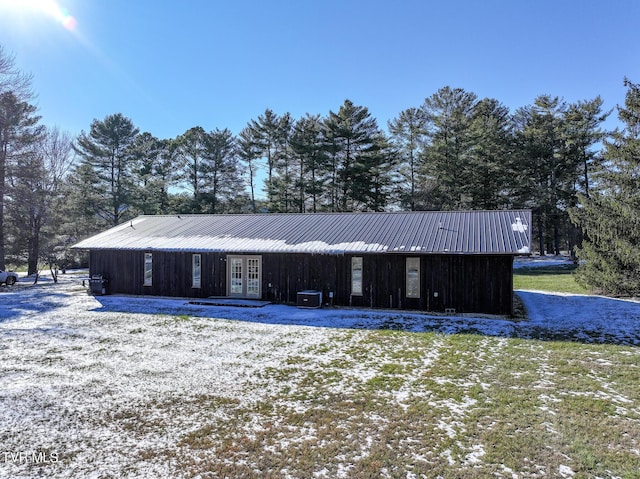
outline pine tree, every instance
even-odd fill
[[[38,124],[40,118],[35,115],[36,107],[30,103],[33,97],[31,86],[32,77],[19,71],[15,66],[14,57],[5,52],[4,48],[0,44],[0,269],[5,269],[5,247],[7,243],[5,232],[5,193],[9,176],[11,163],[40,136],[41,128]]]
[[[297,179],[296,168],[290,142],[295,125],[290,113],[286,113],[279,117],[271,136],[275,141],[276,149],[273,154],[274,172],[270,186],[267,191],[270,211],[277,212],[289,212],[294,210],[294,204],[296,200],[294,193]]]
[[[179,175],[180,162],[179,153],[179,143],[174,139],[162,139],[159,144],[159,154],[156,158],[152,179],[153,194],[157,196],[154,203],[157,207],[160,214],[175,213],[176,211],[171,208],[171,196],[169,190],[179,182]]]
[[[138,191],[136,195],[136,207],[144,214],[157,214],[162,212],[161,205],[163,190],[160,183],[156,179],[156,168],[158,163],[164,152],[165,144],[148,132],[145,132],[137,136],[132,147],[132,159],[136,164],[134,170],[137,181]]]
[[[516,113],[516,138],[518,155],[518,206],[532,207],[540,252],[551,251],[555,254],[560,254],[561,227],[567,223],[568,218],[567,207],[569,206],[576,174],[574,159],[569,153],[566,142],[566,120],[567,104],[561,98],[542,95],[535,99],[533,106],[521,108]]]
[[[571,155],[576,172],[574,178],[572,194],[567,195],[569,208],[575,207],[578,202],[578,193],[582,193],[588,198],[591,194],[593,174],[601,169],[602,161],[602,155],[600,149],[601,142],[610,134],[601,128],[601,125],[607,118],[612,111],[602,112],[603,101],[599,96],[592,100],[580,101],[570,105],[565,115],[565,138],[567,154]],[[582,243],[582,233],[572,221],[566,227],[566,239],[569,251],[575,257],[575,246]]]
[[[36,107],[18,97],[12,90],[0,94],[0,269],[5,269],[5,248],[6,244],[5,217],[6,192],[9,180],[13,178],[14,173],[20,170],[18,162],[31,155],[33,146],[42,135],[43,127],[38,125],[40,117],[35,115]]]
[[[129,118],[124,117],[121,113],[106,116],[103,121],[93,120],[88,134],[83,131],[78,138],[75,150],[81,158],[81,164],[87,166],[94,171],[96,182],[93,186],[95,192],[92,196],[96,201],[92,206],[96,214],[109,225],[114,226],[135,213],[134,208],[136,187],[134,180],[133,168],[135,164],[133,160],[133,145],[139,131]]]
[[[514,169],[517,173],[513,195],[515,206],[532,208],[536,226],[535,231],[541,253],[550,252],[558,255],[562,247],[571,250],[578,239],[570,221],[568,210],[577,204],[579,192],[589,193],[591,170],[598,165],[596,146],[606,134],[598,128],[608,114],[601,112],[601,99],[568,104],[558,97],[542,95],[535,99],[534,104],[517,110],[514,117],[516,146]]]
[[[206,145],[205,156],[208,171],[207,180],[207,188],[205,196],[207,205],[207,211],[214,214],[224,211],[225,205],[231,204],[235,196],[242,196],[238,193],[242,190],[241,172],[238,165],[236,151],[236,141],[229,129],[221,130],[217,129],[206,134]]]
[[[497,100],[485,98],[477,103],[474,108],[471,125],[471,133],[474,143],[467,167],[467,193],[471,199],[470,206],[474,209],[495,209],[506,208],[510,206],[509,192],[513,182],[514,174],[512,162],[513,142],[511,115],[508,108],[500,104]]]
[[[337,113],[331,111],[325,121],[325,126],[332,168],[330,184],[332,203],[331,208],[335,211],[351,211],[368,207],[370,200],[368,192],[375,172],[370,169],[373,158],[375,164],[380,161],[373,154],[380,150],[380,138],[382,134],[375,119],[371,115],[366,107],[356,106],[350,100],[346,100]]]
[[[640,89],[640,85],[624,80],[627,90],[624,107],[618,107],[618,116],[625,129],[614,131],[611,139],[604,142],[604,168],[596,177],[597,190],[591,189],[590,196],[580,195],[581,205],[571,210],[572,218],[586,235],[582,245],[577,252],[578,259],[584,260],[577,273],[577,280],[591,288],[611,295],[640,296]]]
[[[293,154],[298,159],[297,171],[298,177],[295,184],[297,205],[298,211],[302,213],[307,210],[307,199],[310,200],[310,208],[312,212],[317,212],[321,207],[321,201],[327,170],[327,154],[322,121],[319,115],[308,115],[296,122],[290,143]]]
[[[429,123],[430,144],[425,151],[425,174],[434,179],[435,187],[431,193],[429,208],[444,209],[449,209],[471,208],[473,199],[468,192],[469,183],[467,178],[473,147],[475,143],[472,133],[471,125],[475,106],[477,102],[477,96],[460,88],[451,88],[446,86],[425,100],[423,107]]]
[[[261,152],[258,158],[262,158],[266,161],[267,169],[267,177],[265,181],[265,191],[267,195],[268,207],[270,211],[288,211],[291,204],[290,191],[293,187],[294,177],[291,168],[291,162],[292,158],[289,144],[289,140],[293,127],[293,122],[289,113],[280,116],[268,109],[255,120],[251,120],[244,130],[244,145],[248,146],[247,141],[252,144],[252,149]]]
[[[384,211],[391,201],[394,187],[394,179],[391,173],[397,165],[397,161],[395,157],[392,153],[392,147],[386,137],[381,131],[375,138],[375,143],[362,157],[364,161],[358,163],[359,171],[356,171],[356,176],[361,179],[355,183],[354,188],[356,195],[364,203],[365,209],[372,211]]]
[[[190,129],[176,139],[178,146],[178,154],[181,160],[180,165],[179,177],[185,184],[192,194],[191,205],[185,213],[197,213],[202,212],[202,197],[203,191],[206,187],[206,180],[208,173],[208,167],[206,159],[207,139],[207,135],[205,131],[202,127],[198,126]]]
[[[250,124],[240,132],[237,143],[238,147],[237,153],[239,158],[245,165],[245,182],[249,189],[251,210],[253,213],[257,213],[257,203],[255,191],[256,189],[256,178],[259,166],[258,161],[261,156],[261,150],[259,145],[256,141],[255,132]]]
[[[424,150],[428,140],[427,135],[427,117],[423,109],[415,108],[410,108],[401,112],[399,116],[388,122],[388,127],[390,135],[390,142],[394,149],[394,153],[398,158],[396,171],[398,188],[398,200],[401,206],[414,211],[425,207],[423,199],[426,180],[422,174],[423,170]]]
[[[601,125],[612,111],[603,112],[603,100],[599,96],[592,100],[582,101],[570,105],[566,113],[566,132],[568,147],[575,159],[575,163],[581,172],[580,177],[576,185],[578,190],[583,192],[586,197],[590,196],[591,183],[590,178],[593,171],[599,169],[601,157],[595,147],[609,134],[601,129]]]

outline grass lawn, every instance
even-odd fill
[[[522,267],[514,270],[514,289],[538,290],[543,291],[572,293],[577,294],[587,294],[588,290],[576,282],[573,274],[576,268],[575,266],[549,266],[545,267]]]
[[[199,398],[200,409],[224,410],[224,420],[218,420],[185,434],[178,443],[182,451],[189,451],[176,459],[181,471],[204,477],[347,477],[352,478],[403,477],[485,478],[494,477],[640,477],[640,366],[637,352],[628,348],[490,338],[468,335],[409,334],[396,332],[338,333],[332,339],[288,359],[286,367],[263,372],[253,386],[273,392],[261,401],[248,407],[213,396]],[[163,460],[161,451],[147,451]]]
[[[1,299],[0,395],[4,406],[0,440],[5,451],[55,453],[56,462],[0,461],[0,477],[52,477],[292,478],[640,478],[640,348],[613,344],[586,344],[576,339],[549,341],[478,334],[453,334],[267,324],[154,310],[151,299],[145,313],[123,312],[99,302],[76,287],[37,287]]]

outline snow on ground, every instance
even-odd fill
[[[338,308],[302,309],[285,305],[269,305],[259,308],[195,305],[182,298],[166,298],[131,296],[100,296],[85,300],[93,302],[92,312],[100,313],[170,314],[244,321],[259,324],[357,329],[395,329],[417,332],[426,331],[446,333],[476,333],[490,336],[569,340],[573,341],[633,345],[640,345],[640,301],[624,300],[592,295],[581,295],[535,291],[516,291],[526,309],[528,320],[517,322],[501,317],[481,315],[438,315],[403,311]],[[69,300],[64,294],[46,294],[34,301],[27,295],[9,294],[14,303],[2,301],[6,295],[0,294],[0,321],[21,317],[21,313],[37,314],[55,310],[56,305]],[[570,258],[563,256],[531,257],[516,258],[514,268],[565,265],[572,264]],[[76,275],[60,275],[61,281],[79,283]],[[49,280],[45,274],[43,281]]]
[[[574,261],[567,255],[547,255],[545,256],[535,255],[523,256],[515,257],[513,265],[514,269],[525,268],[547,267],[568,266],[574,265]]]
[[[303,309],[285,305],[270,305],[260,308],[247,308],[193,305],[182,299],[116,296],[95,297],[97,304],[93,311],[151,314],[181,314],[199,317],[211,317],[271,325],[363,329],[395,329],[415,332],[474,333],[492,336],[544,339],[559,339],[583,342],[610,343],[629,345],[640,345],[640,302],[596,296],[530,291],[517,291],[525,306],[529,317],[527,321],[516,322],[503,317],[476,315],[436,315],[402,311],[349,309],[342,308]],[[0,308],[0,319],[3,314]]]
[[[202,425],[198,407],[188,405],[215,391],[222,397],[249,404],[268,396],[270,392],[251,387],[253,378],[286,367],[288,358],[308,354],[309,348],[327,343],[340,330],[397,329],[445,333],[474,333],[488,336],[513,337],[640,345],[640,303],[603,297],[518,291],[530,318],[519,323],[504,318],[431,315],[417,313],[347,309],[303,309],[282,305],[268,305],[261,308],[216,307],[189,304],[186,299],[121,296],[89,297],[75,275],[62,275],[60,284],[28,285],[24,280],[15,287],[0,289],[0,437],[0,477],[32,477],[35,462],[40,475],[54,477],[108,477],[107,470],[118,476],[143,477],[168,477],[170,464],[144,460],[144,450],[172,449],[181,435]],[[465,412],[451,409],[451,422],[441,426],[445,432],[455,434],[456,418]],[[469,465],[481,460],[484,451],[480,448],[468,452]],[[180,402],[181,414],[171,414],[171,398]],[[144,404],[145,418],[135,417],[137,404]],[[154,417],[162,424],[162,431],[152,430]],[[147,426],[142,438],[132,430]],[[365,376],[370,372],[364,369],[348,372]],[[224,418],[225,407],[211,411]],[[65,468],[56,467],[64,459]],[[119,415],[116,422],[108,415]],[[400,391],[398,402],[405,400]],[[463,401],[460,408],[471,405]]]
[[[133,477],[170,477],[165,465],[141,460],[139,451],[171,448],[180,436],[202,423],[190,415],[189,404],[214,391],[240,401],[253,402],[265,397],[265,390],[247,394],[247,379],[269,368],[279,368],[287,356],[327,338],[319,328],[274,326],[259,322],[234,322],[222,320],[194,320],[163,315],[198,313],[182,300],[155,300],[121,297],[93,298],[78,283],[63,278],[59,286],[18,286],[0,294],[0,439],[0,477],[33,477],[33,463],[41,466],[41,473],[55,477],[104,477],[104,471],[119,471],[116,475],[127,475],[128,464],[136,463]],[[145,404],[145,423],[152,423],[156,414],[164,425],[162,432],[148,431],[142,444],[136,434],[114,428],[109,414],[133,414],[137,404]],[[181,414],[173,415],[169,412],[171,397],[180,402]],[[134,416],[117,418],[133,427],[142,419]],[[149,412],[148,403],[158,400],[157,407]],[[121,314],[127,307],[141,314]],[[265,350],[271,353],[257,361],[257,357]],[[63,460],[64,469],[56,463]]]

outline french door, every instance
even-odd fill
[[[250,298],[261,298],[262,271],[261,264],[261,256],[255,255],[231,255],[227,257],[227,294],[229,297]]]

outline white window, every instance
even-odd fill
[[[152,286],[153,268],[152,262],[153,260],[152,253],[145,253],[144,262],[144,286]]]
[[[406,297],[411,298],[420,298],[420,258],[414,258],[406,258]]]
[[[192,288],[201,288],[201,254],[192,254]]]
[[[357,296],[362,296],[363,292],[363,257],[353,257],[351,267],[351,294]]]

